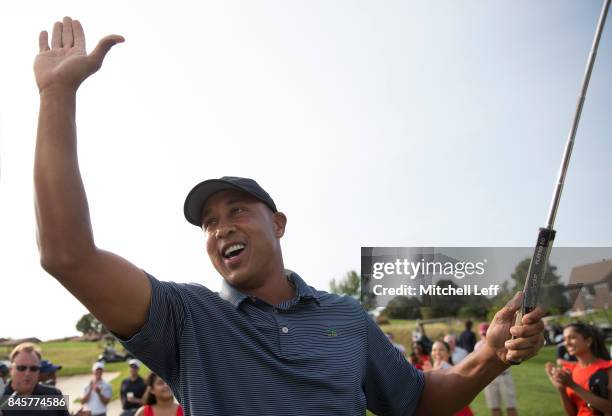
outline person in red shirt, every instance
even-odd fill
[[[438,340],[432,345],[431,360],[425,362],[424,369],[426,371],[447,369],[452,367],[454,363],[453,363],[451,355],[451,348],[449,344],[442,340]],[[453,416],[475,416],[468,405],[459,411],[453,414]],[[433,361],[433,366],[431,362],[431,361]]]
[[[150,373],[146,381],[147,389],[143,397],[144,406],[138,409],[135,416],[183,416],[183,410],[181,405],[176,403],[171,390],[164,380],[154,373]]]
[[[425,350],[423,343],[420,341],[414,341],[412,345],[413,350],[409,357],[409,362],[414,365],[418,369],[423,370],[426,363],[430,364],[430,357]]]
[[[612,361],[601,336],[596,328],[587,324],[577,322],[566,326],[563,333],[565,346],[569,354],[577,358],[578,362],[567,362],[560,368],[549,362],[545,367],[548,376],[552,384],[557,388],[567,415],[578,416],[612,414]],[[590,385],[596,384],[598,379],[599,389],[597,394],[591,391]]]

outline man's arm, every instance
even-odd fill
[[[93,388],[93,383],[91,382],[90,381],[89,385],[85,386],[82,393],[80,399],[79,397],[79,402],[82,404],[86,404],[89,400],[90,399]]]
[[[127,400],[126,389],[125,385],[127,384],[127,379],[125,380],[123,380],[120,387],[120,398],[122,405],[122,407],[125,407]]]
[[[425,385],[417,411],[417,415],[449,415],[467,405],[475,398],[477,394],[505,369],[509,367],[508,361],[523,361],[535,355],[543,344],[543,325],[541,321],[544,311],[539,308],[524,316],[522,320],[522,325],[513,327],[515,314],[521,304],[522,294],[518,294],[506,306],[495,315],[487,333],[485,345],[468,356],[457,365],[445,371],[433,371],[425,373]],[[509,339],[511,334],[517,339]]]
[[[107,52],[116,44],[123,41],[122,37],[114,35],[103,38],[90,55],[86,53],[84,32],[79,22],[66,17],[62,23],[55,22],[50,48],[47,32],[41,32],[39,40],[40,52],[35,61],[34,69],[40,94],[40,108],[34,171],[36,215],[38,226],[38,240],[42,266],[78,299],[110,330],[125,338],[134,334],[145,323],[150,300],[150,285],[143,271],[120,257],[99,249],[95,244],[90,220],[87,200],[78,165],[75,115],[77,90],[82,81],[99,69]]]
[[[112,395],[112,391],[110,385],[104,385],[103,387],[99,387],[99,385],[96,389],[96,392],[98,395],[103,404],[106,405],[110,402]]]

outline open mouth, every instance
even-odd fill
[[[236,257],[240,255],[244,250],[246,246],[245,244],[241,243],[237,243],[229,246],[230,247],[225,248],[222,254],[225,259],[231,259]]]

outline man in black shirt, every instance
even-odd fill
[[[128,361],[130,369],[130,376],[122,381],[120,393],[123,411],[121,416],[131,416],[135,414],[139,407],[143,405],[142,398],[146,389],[146,385],[143,379],[139,375],[140,361],[133,359]]]
[[[459,336],[457,340],[457,345],[464,349],[469,353],[473,352],[476,341],[476,336],[472,330],[472,326],[473,324],[471,320],[467,320],[465,323],[465,329]]]

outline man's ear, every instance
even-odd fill
[[[287,221],[287,218],[284,213],[280,212],[273,213],[272,218],[272,219],[274,227],[275,236],[280,239],[284,234]]]

